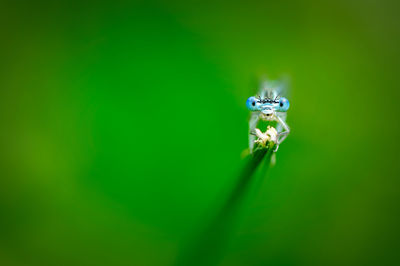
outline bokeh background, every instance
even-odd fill
[[[289,121],[292,131],[277,153],[277,162],[238,212],[236,225],[230,232],[218,265],[399,265],[399,199],[399,110],[400,23],[398,1],[363,1],[359,0],[237,1],[2,1],[0,5],[0,265],[173,265],[199,231],[222,204],[244,162],[241,155],[247,146],[247,124],[249,113],[245,107],[246,98],[256,93],[258,79],[265,75],[273,79],[285,74],[291,78]]]

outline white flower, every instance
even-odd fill
[[[255,129],[255,133],[257,137],[257,140],[254,142],[263,147],[266,147],[268,143],[271,144],[271,142],[275,144],[277,141],[277,131],[274,127],[268,126],[266,131],[264,134],[260,129],[256,128]]]

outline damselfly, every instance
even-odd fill
[[[264,121],[277,122],[276,130],[277,132],[277,136],[275,152],[277,151],[279,146],[289,134],[290,130],[286,122],[287,111],[288,111],[290,105],[288,99],[282,96],[285,87],[281,84],[275,82],[267,81],[262,83],[258,96],[253,96],[248,98],[246,104],[247,107],[252,113],[249,123],[249,144],[250,152],[252,152],[256,138],[256,134],[257,126],[260,120]]]

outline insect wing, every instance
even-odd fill
[[[289,79],[288,77],[284,77],[280,79],[275,81],[274,81],[266,79],[261,84],[259,94],[260,95],[262,99],[279,100],[280,97],[288,97],[289,87]]]

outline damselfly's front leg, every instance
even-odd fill
[[[254,143],[256,139],[256,132],[255,130],[257,125],[259,121],[259,113],[255,112],[253,113],[252,114],[249,123],[249,148],[251,153],[252,153],[254,145]]]
[[[290,129],[286,123],[280,116],[275,114],[276,121],[282,126],[283,130],[283,131],[278,133],[277,144],[275,149],[275,153],[278,149],[281,142],[282,143],[286,138],[290,132]]]

